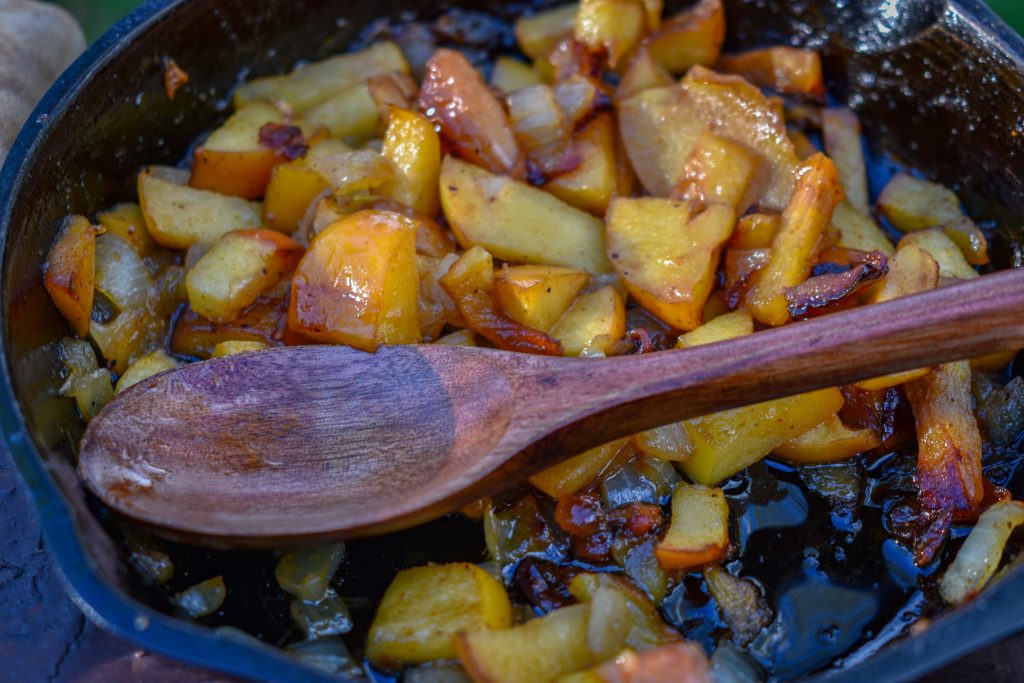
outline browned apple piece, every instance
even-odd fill
[[[647,26],[647,9],[640,0],[581,0],[575,20],[574,33],[576,40],[591,50],[597,52],[602,52],[607,56],[608,64],[612,69],[616,68],[621,60],[635,49],[646,32]]]
[[[725,557],[729,545],[728,526],[729,508],[721,489],[682,482],[677,485],[672,497],[671,524],[666,534],[655,550],[658,561],[663,568],[690,570],[719,561]]]
[[[225,235],[205,253],[188,273],[186,285],[192,310],[215,322],[226,322],[234,319],[284,276],[294,270],[303,254],[303,247],[291,238],[271,230],[256,229],[235,231]]]
[[[418,101],[419,109],[438,126],[440,134],[451,146],[456,155],[499,174],[509,174],[520,177],[525,173],[524,158],[503,107],[477,71],[462,54],[456,51],[442,48],[437,50],[428,62]]]
[[[44,269],[44,285],[55,306],[66,319],[74,332],[81,337],[88,337],[95,290],[95,278],[94,269],[96,236],[101,230],[84,217],[76,215],[66,219],[56,240],[49,252]]]
[[[672,73],[679,74],[696,65],[712,66],[718,60],[725,38],[725,12],[722,0],[700,0],[697,4],[663,21],[660,27],[644,42],[656,62]]]
[[[621,198],[613,201],[609,210],[606,239],[609,259],[624,279],[631,296],[642,306],[674,329],[691,330],[700,325],[704,305],[711,292],[721,250],[731,234],[735,223],[735,214],[731,208],[720,204],[712,205],[704,212],[690,219],[690,208],[685,204],[654,198],[628,199]]]
[[[330,226],[315,238],[299,265],[292,282],[288,321],[290,330],[319,341],[346,344],[372,352],[381,344],[399,344],[420,342],[418,315],[419,281],[415,250],[416,226],[412,220],[393,212],[363,211],[352,215]]]
[[[743,76],[755,84],[785,94],[800,95],[821,99],[825,96],[823,73],[820,56],[817,51],[783,46],[777,46],[749,51],[734,55],[724,55],[718,60],[717,67],[726,72]]]
[[[790,316],[785,290],[806,280],[816,259],[820,241],[831,221],[834,209],[844,199],[834,164],[827,157],[819,154],[806,162],[799,171],[797,185],[791,202],[783,214],[782,225],[773,242],[770,259],[745,297],[745,305],[760,323],[776,326],[786,323]]]
[[[544,355],[561,355],[561,345],[542,331],[521,324],[499,310],[494,299],[494,288],[493,257],[482,247],[473,247],[463,254],[451,267],[448,272],[439,282],[454,302],[468,327],[500,348]]]

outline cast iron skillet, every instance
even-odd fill
[[[16,464],[35,501],[48,542],[74,598],[91,619],[147,649],[238,676],[275,681],[332,680],[294,663],[287,655],[252,638],[208,629],[171,617],[147,605],[148,594],[129,570],[103,511],[83,491],[72,468],[74,445],[83,430],[71,401],[57,397],[60,367],[55,343],[69,332],[42,289],[41,263],[66,213],[87,213],[131,197],[135,173],[142,162],[176,163],[192,140],[226,116],[227,96],[241,78],[282,72],[301,59],[316,59],[341,51],[372,20],[408,12],[428,18],[442,11],[440,4],[392,0],[326,3],[320,0],[256,3],[246,0],[153,0],[120,23],[84,54],[48,92],[15,143],[0,176],[0,232],[2,255],[2,367],[0,371],[0,426]],[[823,49],[833,92],[860,111],[872,145],[958,187],[972,215],[999,227],[993,253],[1000,268],[1024,264],[1020,219],[1024,214],[1024,148],[1024,43],[977,0],[846,0],[800,1],[728,0],[730,41],[747,46],[785,41]],[[1024,627],[1024,577],[1019,570],[971,604],[938,619],[927,631],[824,675],[831,680],[907,680]],[[161,81],[163,57],[172,56],[193,79],[170,103]],[[457,7],[514,12],[506,3],[456,0]],[[667,2],[671,11],[689,3]]]

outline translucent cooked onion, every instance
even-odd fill
[[[96,355],[91,345],[82,339],[66,338],[59,343],[61,358],[69,374],[59,391],[60,395],[74,399],[84,420],[88,421],[113,398],[114,394],[111,376],[108,370],[98,367]]]
[[[290,605],[290,612],[293,619],[302,630],[308,639],[313,639],[346,633],[352,629],[353,624],[346,605],[333,589],[328,588],[323,597],[317,601],[306,601],[296,598]]]
[[[331,185],[335,194],[339,196],[371,191],[392,181],[394,177],[394,169],[390,161],[375,150],[363,150],[334,153],[311,161],[311,167],[322,175]]]
[[[143,260],[129,244],[115,235],[108,233],[99,236],[96,241],[95,260],[96,289],[106,296],[120,311],[137,308],[145,305],[148,299],[152,283],[146,266]]]
[[[205,616],[214,612],[222,606],[226,596],[226,588],[222,576],[217,576],[194,585],[177,594],[174,599],[178,606],[194,618]]]
[[[974,597],[988,582],[999,566],[1006,543],[1013,530],[1024,522],[1024,503],[1016,501],[1005,501],[994,504],[983,513],[960,549],[954,561],[940,582],[940,594],[949,604],[958,605]]]
[[[288,652],[307,666],[323,671],[329,674],[341,674],[360,678],[364,676],[362,668],[351,655],[348,649],[340,637],[328,637],[294,643],[287,647]]]
[[[748,656],[727,641],[721,641],[711,658],[711,679],[713,683],[761,683],[764,679],[759,666]]]
[[[526,87],[508,96],[510,118],[516,137],[526,150],[528,159],[545,174],[556,174],[566,170],[567,158],[571,145],[571,128],[567,119],[557,102],[552,88],[545,85]]]
[[[303,600],[315,602],[321,600],[327,592],[332,579],[345,554],[345,545],[341,543],[304,548],[287,552],[280,557],[275,572],[275,577],[280,587],[287,592]]]

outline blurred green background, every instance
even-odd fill
[[[139,0],[58,0],[58,2],[72,11],[79,19],[85,28],[87,36],[90,41],[94,40],[119,18],[142,2]],[[1020,32],[1024,33],[1024,0],[989,0],[989,4]]]

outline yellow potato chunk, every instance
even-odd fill
[[[581,294],[550,331],[550,335],[561,342],[563,353],[568,356],[593,355],[608,354],[625,335],[625,304],[612,286],[604,286],[594,291]]]
[[[195,188],[248,199],[256,199],[263,196],[274,166],[283,161],[274,150],[260,143],[260,130],[266,124],[285,124],[285,116],[276,107],[263,103],[254,103],[236,112],[211,134],[203,144],[195,149],[193,165],[189,185]]]
[[[891,258],[895,252],[895,248],[880,226],[868,215],[859,210],[849,202],[842,202],[835,207],[832,219],[832,224],[840,233],[839,246],[869,252],[878,250]]]
[[[274,167],[264,198],[263,209],[263,220],[268,227],[290,233],[298,229],[300,223],[306,215],[315,199],[331,187],[331,181],[316,167],[325,159],[351,151],[346,145],[337,140],[327,139],[313,145],[305,157]]]
[[[699,215],[689,219],[689,208],[686,204],[655,198],[626,199],[620,198],[613,201],[609,210],[606,241],[609,259],[626,282],[629,292],[641,306],[675,329],[692,330],[700,325],[704,306],[713,287],[721,250],[731,235],[735,222],[735,213],[731,208],[720,204],[711,206]]]
[[[415,247],[417,230],[415,222],[398,214],[382,211],[361,211],[331,225],[316,237],[300,263],[293,279],[287,325],[291,330],[323,342],[346,344],[372,352],[381,344],[417,343],[421,338],[418,317],[418,299],[419,281]]]
[[[817,464],[841,461],[877,447],[881,443],[876,433],[870,429],[852,429],[843,424],[839,416],[835,415],[795,439],[785,442],[774,449],[773,454],[792,462],[804,464]]]
[[[392,108],[382,151],[384,156],[392,162],[396,171],[393,182],[388,188],[392,198],[410,207],[420,214],[430,217],[436,216],[439,209],[438,183],[440,174],[441,154],[440,139],[431,122],[425,117],[413,111]]]
[[[593,216],[567,204],[547,192],[504,176],[495,175],[481,168],[448,156],[442,164],[440,186],[443,211],[459,243],[466,249],[476,245],[484,246],[494,257],[513,262],[570,267],[592,273],[603,273],[611,270],[604,252],[603,222]]]
[[[559,41],[573,33],[577,14],[579,7],[579,3],[573,3],[541,12],[529,17],[522,17],[517,20],[515,26],[515,33],[519,46],[523,53],[533,60],[546,58],[549,53]]]
[[[149,233],[145,223],[145,219],[138,204],[132,203],[121,203],[107,211],[99,213],[97,217],[99,222],[108,232],[117,236],[130,245],[139,254],[143,256],[150,254],[154,250],[158,248]]]
[[[746,215],[738,221],[729,243],[731,249],[740,250],[769,249],[781,225],[781,216],[772,214],[755,213]]]
[[[717,317],[678,338],[677,348],[687,348],[752,334],[754,330],[754,325],[752,317],[748,311],[741,309]]]
[[[492,629],[507,629],[512,623],[511,605],[503,585],[486,571],[469,562],[411,568],[399,572],[388,588],[381,601],[367,638],[366,655],[373,664],[387,668],[455,657],[454,637],[461,632],[489,633]]]
[[[584,669],[593,663],[593,656],[587,644],[587,630],[590,608],[585,604],[562,608],[513,628],[501,630],[475,630],[456,635],[456,650],[459,658],[472,679],[479,683],[548,683],[563,675]]]
[[[591,484],[610,466],[626,443],[626,439],[621,439],[599,446],[544,470],[528,479],[531,484],[549,496],[557,499],[577,492]]]
[[[148,230],[155,241],[163,246],[176,249],[186,249],[198,243],[212,244],[225,234],[234,230],[257,227],[261,224],[261,208],[259,204],[237,198],[197,189],[165,180],[148,169],[139,174],[138,191],[141,206]]]
[[[339,55],[301,67],[288,74],[251,80],[237,89],[234,96],[235,108],[240,109],[250,103],[259,101],[268,102],[286,101],[296,113],[302,113],[338,93],[376,76],[389,74],[396,71],[408,74],[409,67],[400,48],[391,41],[380,41],[361,51]]]
[[[775,326],[785,324],[790,318],[785,291],[809,278],[819,247],[820,241],[831,221],[835,207],[844,199],[834,164],[824,155],[819,154],[805,162],[798,173],[799,179],[790,204],[783,213],[782,226],[774,239],[768,264],[761,270],[745,300],[745,305],[759,322]]]
[[[339,91],[310,109],[302,116],[313,129],[326,128],[332,136],[351,144],[361,144],[375,135],[380,119],[380,113],[365,81]]]
[[[734,409],[687,421],[687,427],[694,445],[694,454],[680,465],[694,482],[709,486],[715,485],[766,456],[778,446],[799,436],[837,414],[845,401],[837,388],[830,388]]]
[[[643,36],[647,27],[647,15],[645,6],[638,0],[582,0],[575,18],[574,32],[576,40],[593,51],[605,50],[609,66],[614,69],[624,57],[633,51]]]
[[[610,115],[602,114],[589,123],[585,128],[577,133],[573,141],[573,150],[580,158],[579,165],[572,170],[556,176],[544,185],[544,189],[566,202],[582,210],[603,216],[613,195],[617,192],[618,179],[617,175],[616,138],[614,124]]]
[[[654,551],[661,568],[689,570],[720,561],[727,553],[729,544],[728,527],[729,508],[721,489],[680,482],[673,492],[671,505],[672,509],[669,529]]]
[[[694,65],[712,65],[718,60],[726,34],[725,12],[722,0],[701,0],[693,6],[665,20],[657,31],[645,41],[655,61],[671,72],[681,74]]]
[[[118,380],[114,390],[114,394],[119,394],[135,384],[155,374],[180,367],[183,363],[162,350],[156,350],[139,359],[128,367]]]
[[[964,279],[972,279],[978,277],[977,271],[968,263],[959,247],[946,233],[942,227],[934,227],[906,234],[898,243],[899,248],[909,245],[914,245],[929,253],[938,262],[940,276]]]
[[[505,56],[500,56],[496,58],[492,72],[491,86],[505,93],[510,94],[524,88],[542,84],[542,82],[536,71],[531,66],[511,57]]]
[[[587,273],[567,268],[551,266],[517,266],[500,270],[494,276],[494,292],[496,302],[509,317],[525,325],[547,333],[570,307],[579,293],[591,278]]]
[[[942,185],[901,173],[893,177],[883,190],[878,200],[878,207],[895,228],[903,232],[910,232],[943,225],[957,223],[963,216],[959,200],[953,192]]]
[[[723,204],[732,208],[737,215],[743,215],[756,198],[750,190],[758,164],[758,158],[742,146],[705,131],[698,139],[683,172],[682,178],[674,193],[675,197],[693,201],[702,208],[712,204]]]
[[[860,120],[852,110],[845,108],[827,108],[822,111],[822,132],[826,152],[836,165],[839,177],[849,202],[856,210],[863,214],[870,214],[870,209],[866,165],[862,144],[862,132]]]
[[[83,338],[90,333],[90,320],[96,288],[95,261],[97,227],[93,226],[88,219],[82,216],[70,216],[65,221],[57,238],[48,255],[44,273],[44,285],[54,305],[67,320],[74,333]]]
[[[295,268],[304,251],[301,245],[285,235],[268,229],[236,231],[226,234],[203,255],[186,276],[186,286],[192,310],[211,321],[221,323],[233,320],[262,294]]]
[[[671,74],[655,61],[647,47],[641,47],[633,56],[621,78],[615,94],[616,101],[623,101],[645,90],[673,85],[674,80]]]

